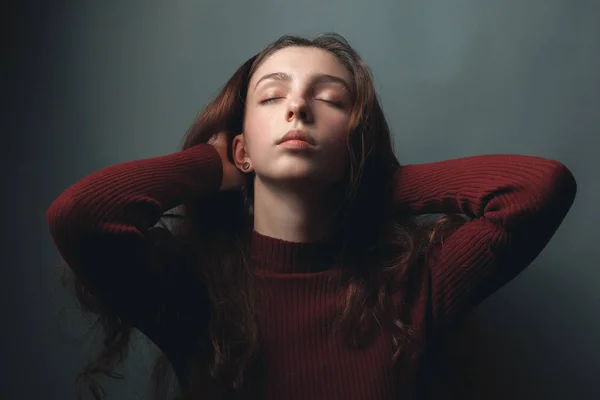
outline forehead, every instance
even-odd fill
[[[272,73],[281,72],[288,73],[295,79],[300,79],[314,75],[321,74],[326,74],[339,77],[350,83],[352,79],[351,74],[339,60],[332,54],[325,50],[311,47],[290,47],[278,50],[266,58],[253,74],[250,81],[250,86],[257,82],[263,75]]]

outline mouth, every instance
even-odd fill
[[[298,146],[298,145],[306,147],[312,146],[316,146],[316,142],[315,142],[313,137],[304,131],[300,130],[291,130],[285,134],[277,143],[278,145],[281,144],[294,145]]]

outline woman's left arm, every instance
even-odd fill
[[[520,273],[533,261],[544,248],[556,231],[573,203],[577,188],[576,182],[571,172],[561,162],[532,156],[510,155],[484,155],[424,164],[407,165],[399,168],[394,175],[394,203],[397,212],[408,213],[413,215],[439,213],[466,215],[470,219],[442,242],[436,250],[430,262],[431,296],[434,324],[439,327],[444,326],[482,301]]]

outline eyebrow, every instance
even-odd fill
[[[320,73],[312,76],[311,80],[312,84],[329,83],[336,83],[342,86],[347,91],[351,93],[348,83],[343,79],[339,77],[333,75],[325,74]],[[255,85],[255,90],[260,83],[266,80],[274,80],[279,81],[290,82],[294,79],[288,73],[282,72],[276,72],[274,73],[267,74],[260,78]]]

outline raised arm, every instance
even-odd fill
[[[562,164],[556,161],[532,156],[508,155],[484,155],[424,164],[399,167],[394,178],[394,200],[398,211],[414,214],[456,213],[465,215],[471,219],[444,240],[435,251],[430,264],[431,298],[435,326],[441,327],[449,323],[456,317],[478,304],[524,270],[541,252],[554,234],[573,203],[576,192],[576,182],[570,171]]]
[[[211,145],[201,144],[180,152],[163,156],[121,163],[100,170],[78,181],[63,192],[50,206],[46,215],[52,237],[63,259],[90,291],[117,312],[153,339],[159,335],[153,323],[157,310],[171,293],[165,293],[170,287],[168,266],[163,265],[168,255],[162,254],[154,242],[160,239],[153,227],[165,211],[182,204],[184,200],[217,192],[222,182],[222,163],[220,155]]]

